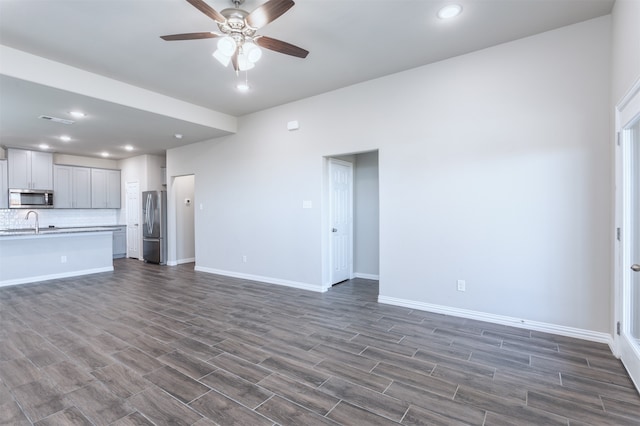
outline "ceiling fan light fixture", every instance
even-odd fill
[[[218,51],[227,56],[230,57],[235,53],[237,46],[236,42],[233,38],[229,36],[225,36],[220,39],[217,44]]]
[[[225,68],[231,63],[236,74],[252,69],[262,56],[262,48],[300,58],[306,58],[309,52],[292,44],[277,39],[255,34],[258,30],[278,18],[294,6],[294,0],[268,0],[250,12],[239,8],[246,0],[230,0],[234,4],[234,8],[225,8],[220,13],[207,4],[205,0],[186,0],[194,7],[217,23],[220,32],[200,32],[176,34],[161,36],[164,41],[193,40],[217,38],[217,48],[213,55]],[[240,89],[248,90],[248,87],[240,87]]]
[[[262,55],[262,50],[254,43],[250,41],[246,41],[242,47],[242,51],[247,60],[251,63],[255,63],[259,61]]]
[[[250,61],[245,53],[242,53],[238,55],[238,67],[239,71],[247,71],[255,67],[254,63]]]
[[[229,64],[231,60],[231,56],[224,55],[220,50],[216,50],[212,55],[215,59],[219,61],[223,66],[227,67]]]
[[[440,9],[437,14],[438,18],[442,19],[444,20],[453,18],[459,15],[462,11],[462,6],[461,6],[457,4],[451,4],[446,6],[445,6]]]

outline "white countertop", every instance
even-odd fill
[[[123,227],[126,225],[109,225],[107,226],[98,226],[76,227],[52,227],[40,228],[39,233],[35,234],[35,228],[30,228],[10,229],[0,230],[0,237],[15,236],[40,236],[56,234],[63,234],[87,232],[96,232],[113,231]]]

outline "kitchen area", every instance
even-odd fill
[[[0,287],[113,270],[113,259],[127,257],[143,260],[145,240],[143,233],[145,221],[150,218],[143,201],[143,191],[153,188],[158,195],[166,187],[163,175],[164,156],[146,155],[120,161],[13,148],[0,148]],[[148,252],[148,262],[166,264],[166,247],[161,255]],[[126,194],[125,182],[134,182],[139,189],[139,194]],[[159,252],[167,244],[163,233],[163,239],[154,239],[153,244]],[[155,215],[156,229],[167,229],[159,225],[166,215]]]

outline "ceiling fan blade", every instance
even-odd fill
[[[259,36],[254,38],[254,41],[261,47],[285,54],[301,58],[306,58],[309,53],[307,50],[301,48],[283,41],[275,39],[270,37],[264,36]]]
[[[221,36],[215,33],[209,32],[197,32],[195,33],[191,33],[177,34],[161,36],[162,39],[166,41],[189,40],[198,39],[202,39],[215,38]]]
[[[212,19],[217,22],[222,23],[226,22],[226,18],[221,14],[212,8],[206,3],[202,0],[187,0],[188,2],[206,15]]]
[[[295,5],[294,1],[290,0],[270,0],[253,10],[245,19],[245,22],[251,27],[255,29],[259,29],[278,18],[292,7]]]

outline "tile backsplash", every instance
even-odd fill
[[[42,228],[50,226],[63,227],[85,226],[118,225],[118,210],[114,209],[32,209],[38,212],[39,220],[39,226]],[[35,220],[32,214],[28,221],[25,219],[26,213],[31,209],[0,209],[0,229],[30,228],[34,226]]]

